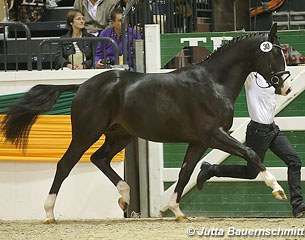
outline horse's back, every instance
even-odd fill
[[[88,118],[93,115],[102,117],[102,115],[109,115],[112,117],[117,114],[121,107],[124,97],[126,90],[143,74],[117,70],[111,70],[99,74],[94,76],[86,81],[81,85],[74,98],[72,104],[71,108],[71,112],[72,118],[75,116],[81,116],[85,118],[88,114]]]
[[[195,126],[204,125],[212,129],[214,122],[215,110],[210,103],[217,101],[213,93],[213,87],[209,81],[205,82],[197,81],[196,75],[201,76],[199,71],[174,71],[173,73],[161,74],[147,74],[114,70],[99,74],[90,79],[83,84],[76,95],[72,107],[72,114],[79,116],[82,115],[84,120],[94,116],[93,120],[106,119],[109,125],[114,124],[119,124],[130,134],[154,141],[194,141],[199,140],[199,133]],[[89,115],[85,117],[85,113]]]

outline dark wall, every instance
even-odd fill
[[[249,1],[241,0],[213,0],[213,9],[214,27],[214,31],[229,31],[245,29],[246,30],[250,30],[249,4]],[[234,13],[235,12],[236,14],[236,25],[235,27]],[[234,7],[235,7],[235,11],[234,11]]]
[[[63,7],[72,6],[73,8],[74,0],[62,0],[58,2],[57,1],[57,5],[60,7]]]
[[[276,11],[305,11],[305,1],[303,0],[286,0],[285,3]]]
[[[256,19],[254,16],[251,20],[251,30],[256,31],[264,31],[269,30],[272,24],[273,20],[272,16],[272,12],[266,12],[256,16]],[[280,8],[276,9],[276,12],[293,11],[297,12],[300,11],[305,11],[305,1],[303,0],[286,0],[285,2]],[[261,6],[261,2],[256,0],[251,0],[250,3],[250,7],[254,7]],[[269,1],[265,0],[263,1],[267,2]]]
[[[251,20],[251,30],[256,31],[265,31],[270,29],[272,25],[273,21],[272,17],[272,13],[270,12],[267,12],[260,14],[255,17],[254,16]]]
[[[305,11],[305,1],[303,0],[286,0],[284,4],[278,9],[276,10],[279,11],[290,11],[288,10],[295,11]],[[250,7],[254,7],[259,6],[261,5],[261,1],[255,0],[251,0],[250,3]],[[262,0],[265,2],[269,2],[271,0]]]

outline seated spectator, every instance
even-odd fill
[[[144,23],[147,24],[152,24],[153,22],[152,16],[150,11],[151,11],[150,5],[144,1],[141,1],[137,0],[133,6],[131,8],[131,14],[127,15],[129,23],[129,25],[133,27],[135,29],[140,32],[142,38],[143,36],[144,38]],[[115,8],[119,8],[123,9],[124,12],[126,8],[130,1],[131,0],[120,0],[117,4]],[[144,14],[146,14],[144,19]],[[146,12],[145,10],[144,8],[146,8]]]
[[[123,10],[120,8],[113,10],[110,16],[112,26],[102,31],[99,36],[102,37],[108,37],[112,39],[116,42],[118,46],[120,59],[122,59],[123,54],[122,37],[122,26],[121,28],[122,16]],[[113,65],[115,61],[114,51],[112,43],[106,42],[99,42],[97,46],[96,52],[95,63],[95,67],[100,69],[105,67],[104,63],[106,62]],[[141,37],[139,32],[129,27],[126,28],[127,34],[126,39],[127,61],[129,66],[133,68],[133,61],[132,57],[133,51],[133,39],[140,39]],[[120,64],[122,64],[122,60],[120,60]]]
[[[66,67],[70,69],[87,69],[92,68],[93,64],[93,58],[96,44],[93,42],[87,42],[70,42],[58,43],[56,50],[54,64],[57,70],[63,67]],[[77,10],[70,10],[67,15],[67,24],[69,31],[64,35],[60,38],[77,38],[94,37],[94,35],[90,34],[85,30],[84,25],[84,16],[81,11]]]
[[[93,34],[96,36],[98,35],[100,31],[104,30],[105,28],[109,26],[109,16],[112,11],[115,7],[119,0],[85,0],[75,0],[74,4],[74,8],[79,10],[83,12],[85,17],[85,27],[88,32]]]

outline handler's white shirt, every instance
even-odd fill
[[[251,72],[248,76],[245,82],[246,97],[247,101],[248,110],[251,120],[259,123],[266,124],[270,124],[274,121],[276,104],[276,96],[274,87],[264,88],[260,87],[267,87],[268,85],[263,77],[259,73]],[[255,78],[257,73],[257,79]]]

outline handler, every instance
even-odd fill
[[[246,95],[248,110],[251,120],[247,127],[246,138],[246,145],[255,151],[259,156],[263,163],[266,152],[268,148],[277,156],[284,161],[288,168],[288,180],[290,195],[290,202],[292,206],[292,212],[293,216],[299,218],[303,216],[305,212],[305,204],[303,200],[301,186],[301,160],[292,145],[284,134],[280,130],[278,126],[274,122],[276,103],[276,96],[274,87],[268,87],[266,81],[260,74],[252,72],[247,78],[245,83]],[[204,161],[201,166],[201,170],[197,178],[197,188],[202,189],[204,183],[213,176],[220,177],[227,177],[247,179],[255,179],[259,172],[255,166],[248,161],[247,166],[235,165],[212,165]]]

